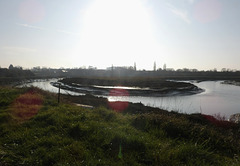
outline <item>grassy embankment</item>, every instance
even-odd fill
[[[112,104],[108,104],[106,99],[93,97],[94,96],[76,97],[63,96],[61,104],[57,104],[55,95],[40,90],[35,88],[23,89],[0,88],[0,165],[111,165],[164,165],[168,166],[173,165],[239,165],[240,147],[240,129],[239,125],[217,120],[210,116],[197,114],[191,115],[180,114],[173,112],[169,112],[155,108],[145,107],[141,104],[121,103],[117,103],[117,105],[125,104],[125,109],[120,112],[109,108]],[[76,106],[71,102],[94,105],[94,109],[81,108]]]

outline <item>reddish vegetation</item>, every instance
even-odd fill
[[[224,120],[219,120],[214,117],[214,116],[202,114],[202,116],[206,119],[211,123],[219,127],[226,128],[226,129],[234,127],[236,124],[235,123]]]
[[[13,104],[12,111],[13,116],[19,120],[22,121],[27,120],[31,118],[36,115],[41,107],[42,107],[43,99],[42,95],[39,94],[36,90],[32,89],[26,93],[21,95],[17,98]]]

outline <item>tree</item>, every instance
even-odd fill
[[[20,66],[16,66],[15,68],[21,70],[22,70],[24,69]]]
[[[12,64],[11,65],[10,63],[9,70],[15,69],[14,68]]]
[[[220,71],[225,72],[228,70],[226,68],[221,68],[223,69]]]

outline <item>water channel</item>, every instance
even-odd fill
[[[227,118],[231,115],[236,113],[240,113],[240,86],[229,85],[220,83],[223,81],[206,81],[198,83],[192,83],[195,85],[205,90],[204,92],[198,94],[185,96],[178,96],[156,97],[152,97],[130,96],[115,97],[111,96],[104,96],[110,101],[127,101],[135,103],[139,103],[140,102],[145,105],[149,106],[162,108],[171,111],[176,111],[184,113],[202,113],[212,115],[221,114],[219,115],[224,116]],[[58,92],[58,88],[52,86],[50,83],[51,82],[57,81],[57,79],[51,79],[49,80],[45,80],[29,83],[22,85],[23,86],[35,86],[48,91],[56,93]],[[75,95],[82,95],[84,94],[69,91],[65,90],[61,90],[61,93]]]

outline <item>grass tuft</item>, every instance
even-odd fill
[[[19,89],[1,88],[0,92],[9,95],[7,99],[0,99],[5,100],[0,107],[0,165],[114,165],[118,166],[125,165],[159,165],[163,166],[188,165],[224,165],[240,165],[239,157],[240,157],[240,125],[230,125],[226,128],[215,124],[205,116],[200,114],[186,115],[143,106],[142,104],[135,104],[129,103],[128,107],[121,113],[115,111],[108,108],[108,104],[103,99],[87,96],[88,103],[96,107],[93,109],[82,108],[70,103],[72,99],[77,102],[77,97],[69,97],[70,101],[67,101],[67,97],[63,98],[66,103],[57,104],[55,96],[35,88],[25,89]],[[214,122],[221,123],[218,119],[214,119]],[[84,98],[79,97],[79,103]],[[22,121],[20,121],[25,123],[19,123],[20,116]],[[33,114],[27,114],[35,112],[32,110],[38,110]],[[96,106],[94,101],[98,100]]]

